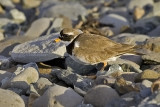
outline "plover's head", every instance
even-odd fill
[[[74,40],[79,34],[83,33],[81,30],[77,29],[68,28],[64,28],[60,33],[60,37],[59,38],[63,41],[70,41],[70,42]]]

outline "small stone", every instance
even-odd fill
[[[136,78],[136,77],[138,74],[139,73],[131,72],[124,72],[120,75],[127,81],[129,81],[134,82]]]
[[[65,59],[65,63],[66,65],[68,70],[70,70],[75,73],[82,75],[85,75],[90,73],[95,69],[96,69],[94,65],[86,65],[78,63],[71,58],[72,57],[68,57]]]
[[[128,4],[127,5],[128,10],[132,12],[134,8],[138,6],[138,7],[143,8],[148,5],[154,6],[152,5],[154,4],[153,0],[144,0],[146,1],[142,0],[130,0]]]
[[[15,6],[12,2],[11,0],[0,0],[0,4],[5,7],[12,8],[16,7]]]
[[[42,94],[53,84],[46,78],[41,77],[34,85],[35,88],[40,95],[44,95]]]
[[[81,104],[77,106],[75,107],[95,107],[93,105],[89,104]]]
[[[148,80],[144,80],[141,82],[143,83],[141,84],[147,88],[151,88],[152,82]]]
[[[2,7],[1,5],[0,8],[0,14],[4,14],[5,12],[5,11]]]
[[[24,36],[31,37],[32,37],[32,39],[39,37],[47,30],[50,25],[51,21],[51,19],[49,18],[40,18],[36,20],[31,24],[31,26],[24,35]]]
[[[39,6],[42,0],[22,0],[25,7],[30,8],[35,8]]]
[[[0,105],[3,107],[25,107],[25,105],[23,99],[17,94],[9,90],[0,89]]]
[[[159,37],[160,35],[160,29],[159,31],[160,27],[160,26],[158,26],[150,32],[147,34],[151,37]]]
[[[29,97],[24,95],[21,95],[21,97],[23,100],[25,104],[25,107],[29,106],[28,105],[28,101]]]
[[[55,4],[53,0],[53,2],[49,4],[43,3],[42,4],[40,7],[40,12],[41,10],[40,16],[43,17],[57,17],[61,15],[65,16],[66,17],[67,17],[73,21],[77,21],[78,20],[78,16],[86,16],[87,14],[87,10],[79,3],[73,3],[75,2],[67,3],[57,3],[56,5],[52,5]],[[45,8],[48,7],[47,9]],[[58,10],[60,11],[57,11]]]
[[[159,90],[160,88],[160,79],[159,79],[154,82],[153,83],[151,86],[151,91],[154,92]]]
[[[143,72],[138,74],[136,78],[136,81],[141,81],[145,80],[154,81],[159,78],[159,74],[156,72],[152,70],[146,69],[148,70],[144,70]]]
[[[10,78],[12,75],[12,73],[6,71],[0,70],[0,81],[2,85],[2,80],[6,78]]]
[[[127,81],[125,80],[121,77],[117,78],[117,79],[115,83],[115,88],[120,94],[124,94],[132,91],[137,91],[138,92],[139,91],[139,87],[135,86],[137,85],[131,82],[132,81]]]
[[[4,40],[5,38],[2,32],[0,32],[0,41]]]
[[[54,68],[51,74],[52,74],[52,75],[57,77],[61,80],[63,80],[66,84],[78,87],[79,88],[84,91],[88,91],[89,89],[93,87],[93,80],[83,77],[82,76],[67,70],[65,70],[55,69],[54,71]]]
[[[110,87],[106,85],[98,85],[88,91],[84,98],[84,103],[87,104],[91,104],[96,107],[103,107],[111,101],[117,98],[119,98],[119,96],[117,92],[113,89]]]
[[[160,1],[155,3],[154,2],[153,9],[153,15],[156,16],[160,16],[160,9],[159,4],[160,6]]]
[[[14,64],[11,58],[10,57],[8,58],[0,55],[0,69],[8,69],[14,65]]]
[[[7,25],[7,24],[11,24],[15,22],[11,20],[6,18],[0,18],[0,28],[1,28]]]
[[[160,37],[155,37],[153,38],[147,39],[144,44],[144,48],[148,49],[149,50],[157,53],[160,52]]]
[[[124,27],[128,27],[129,29],[130,26],[128,21],[125,17],[115,14],[108,14],[110,15],[106,15],[101,18],[100,18],[99,22],[102,24],[108,25],[112,25],[114,27],[110,29],[114,30],[113,31],[115,35],[120,33],[121,31]]]
[[[66,47],[64,43],[60,41],[61,42],[56,43],[55,41],[54,43],[54,38],[55,39],[60,35],[58,34],[50,34],[52,35],[48,35],[41,37],[37,38],[37,39],[26,42],[16,46],[12,51],[11,54],[12,59],[17,62],[27,63],[32,62],[39,62],[46,61],[57,58],[64,57],[64,55],[66,52]]]
[[[33,104],[36,99],[40,97],[38,94],[34,93],[30,93],[30,95],[28,99],[28,103],[27,107],[33,107]]]
[[[146,35],[138,34],[125,33],[123,33],[112,37],[111,39],[117,42],[125,44],[131,44],[136,45],[136,44],[140,45],[144,43],[145,39],[146,40],[150,38]]]
[[[44,94],[34,101],[36,102],[33,103],[33,107],[39,107],[41,106],[46,107],[50,106],[51,107],[55,106],[56,107],[74,107],[78,105],[82,102],[83,98],[74,91],[72,90],[74,89],[64,87],[57,85],[53,85],[55,86],[50,87]]]
[[[21,0],[12,0],[12,2],[16,4],[20,3]]]
[[[137,20],[141,19],[144,15],[145,14],[145,10],[144,9],[140,7],[136,7],[134,10],[133,15],[134,19]]]
[[[10,9],[10,13],[12,17],[15,21],[15,22],[20,23],[22,23],[26,21],[26,17],[25,17],[24,13],[23,13],[16,9],[12,9],[11,11]]]
[[[156,64],[160,64],[160,53],[152,53],[144,55],[142,57],[144,63],[147,64],[152,64],[152,65]],[[158,50],[159,52],[159,49]]]
[[[6,89],[7,88],[16,88],[23,89],[25,91],[30,87],[28,86],[32,83],[35,83],[38,79],[39,78],[39,74],[37,70],[38,69],[35,63],[30,63],[28,64],[23,66],[23,68],[18,68],[16,72],[14,72],[19,74],[13,75],[12,76],[12,77],[8,79],[5,83],[3,83],[1,87]]]

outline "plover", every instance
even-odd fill
[[[134,45],[130,45],[126,44],[117,43],[111,40],[106,37],[100,35],[85,33],[78,29],[64,28],[60,33],[60,37],[54,41],[59,42],[59,40],[61,40],[66,44],[67,52],[71,57],[71,58],[77,62],[85,64],[92,64],[92,65],[100,63],[104,63],[104,67],[102,69],[107,65],[107,61],[111,60],[115,60],[117,56],[119,56],[126,53],[134,53]]]

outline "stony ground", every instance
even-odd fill
[[[0,107],[80,107],[160,107],[160,46],[160,0],[0,0]],[[123,55],[115,61],[110,61],[104,71],[98,71],[96,65],[85,65],[77,63],[68,56],[65,56],[66,50],[64,43],[60,42],[55,44],[54,39],[58,37],[60,31],[64,28],[75,28],[80,29],[84,32],[96,34],[107,37],[119,43],[139,45],[141,48],[139,51],[144,54],[138,55]],[[94,74],[97,78],[92,78]]]

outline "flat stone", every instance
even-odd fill
[[[102,24],[108,25],[112,25],[114,27],[112,29],[115,35],[120,33],[123,29],[128,27],[129,29],[130,26],[128,21],[125,17],[115,14],[110,14],[106,15],[100,18],[99,22]]]
[[[12,2],[11,0],[1,0],[0,3],[2,6],[10,8],[14,8],[15,6]]]
[[[12,9],[11,11],[10,9],[10,13],[12,17],[15,21],[16,22],[20,24],[21,23],[25,22],[26,20],[25,14],[22,12],[16,9]]]
[[[95,67],[94,65],[86,65],[78,63],[71,58],[72,57],[67,57],[65,60],[65,64],[67,65],[67,69],[72,71],[73,72],[81,75],[85,75],[91,73],[93,69],[94,71]]]
[[[35,8],[39,6],[42,0],[23,0],[24,7],[25,6],[28,8]]]
[[[41,36],[48,28],[50,26],[51,20],[50,18],[40,18],[36,20],[31,24],[31,26],[30,27],[24,35],[27,36],[34,38]]]
[[[127,5],[127,7],[129,11],[133,11],[133,9],[137,6],[143,8],[148,5],[152,5],[151,6],[154,4],[153,0],[144,0],[146,1],[142,0],[130,0],[130,1]]]
[[[2,70],[0,70],[0,83],[3,79],[8,78],[10,78],[12,75],[12,73]]]
[[[154,81],[159,78],[159,74],[156,72],[152,70],[146,69],[148,70],[144,70],[143,72],[138,74],[136,78],[136,81],[141,81],[145,80]]]
[[[150,32],[147,34],[151,37],[159,37],[160,35],[160,29],[159,31],[160,27],[160,26],[158,26]]]
[[[138,20],[142,18],[145,13],[145,10],[143,8],[139,7],[135,7],[133,14],[133,18],[136,20]]]
[[[14,64],[13,60],[9,57],[1,56],[0,54],[0,69],[7,69],[11,68]]]
[[[2,32],[0,32],[0,41],[5,39],[5,38]]]
[[[152,53],[144,55],[142,57],[144,63],[147,64],[152,64],[152,65],[156,64],[160,64],[160,53]]]
[[[40,95],[44,95],[43,94],[49,87],[50,86],[53,84],[46,78],[41,77],[34,85],[35,88]]]
[[[81,4],[77,3],[72,3],[74,2],[68,3],[57,3],[55,6],[54,3],[53,1],[51,4],[44,4],[45,5],[43,9],[43,4],[42,5],[40,8],[41,13],[40,14],[41,17],[54,17],[62,15],[69,18],[70,19],[74,21],[78,20],[78,16],[85,16],[87,15],[87,11]],[[60,11],[57,11],[58,10]]]
[[[78,105],[82,102],[83,98],[74,91],[72,90],[74,89],[64,87],[57,85],[53,85],[55,86],[50,87],[42,96],[35,100],[34,104],[33,102],[33,107],[39,107],[41,106],[46,107],[50,106],[51,107],[55,106],[56,107],[74,107]]]
[[[109,60],[108,65],[119,64],[124,72],[134,72],[139,73],[143,71],[141,69],[140,71],[140,66],[137,64],[131,61],[119,58],[117,58],[116,61],[110,61]]]
[[[3,83],[1,87],[6,89],[7,88],[16,88],[23,89],[25,91],[30,87],[28,86],[32,83],[35,83],[39,78],[39,74],[37,70],[38,69],[35,63],[30,63],[26,65],[25,64],[22,68],[18,68],[12,76],[12,77],[6,80]]]
[[[159,8],[160,2],[156,2],[155,4],[154,2],[153,9],[153,15],[156,16],[160,16],[160,6]]]
[[[113,89],[110,87],[106,85],[98,85],[96,86],[87,92],[87,93],[84,97],[84,103],[89,104],[91,104],[96,107],[103,107],[111,101],[117,98],[119,98],[119,96],[117,92]]]
[[[1,94],[0,99],[0,103],[1,101],[0,105],[3,107],[14,107],[12,106],[19,107],[25,107],[25,105],[23,99],[17,94],[9,90],[0,89],[0,96]]]
[[[12,59],[17,62],[27,63],[30,62],[39,62],[46,61],[57,58],[63,57],[66,52],[66,47],[64,43],[60,41],[61,42],[56,43],[55,41],[54,43],[54,38],[55,39],[60,35],[58,34],[51,34],[51,35],[40,37],[34,40],[29,41],[16,46],[12,51],[11,54]]]
[[[115,85],[115,89],[121,94],[129,93],[129,92],[133,91],[137,91],[138,92],[139,91],[139,87],[137,86],[135,85],[137,84],[130,82],[132,81],[127,81],[125,80],[121,77],[120,77],[116,79]]]
[[[124,72],[120,75],[127,81],[129,81],[134,82],[138,74],[139,73],[131,72]]]
[[[148,80],[144,80],[141,82],[143,83],[141,84],[147,88],[151,88],[152,82]]]
[[[54,68],[51,74],[52,74],[52,75],[57,77],[61,80],[63,80],[66,84],[74,86],[79,88],[84,91],[88,91],[89,89],[93,87],[93,80],[83,77],[82,76],[77,74],[78,73],[74,73],[70,71],[66,70],[55,69],[54,71]]]

